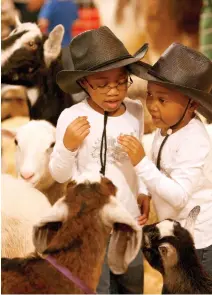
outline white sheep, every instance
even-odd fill
[[[49,200],[52,205],[56,200],[62,196],[63,196],[66,188],[66,184],[60,184],[55,181],[52,177],[49,171],[49,165],[50,155],[52,151],[53,147],[55,143],[55,127],[50,123],[44,120],[33,120],[20,127],[15,131],[11,131],[11,137],[13,137],[16,145],[16,167],[17,173],[19,178],[22,178],[33,185],[36,188],[45,194]]]
[[[16,257],[23,257],[35,250],[32,241],[32,235],[33,225],[42,215],[47,209],[52,208],[47,198],[40,192],[37,189],[33,188],[31,184],[21,179],[14,178],[13,176],[6,174],[1,174],[1,206],[2,204],[1,211],[2,224],[1,231],[1,246],[2,256],[11,258]]]

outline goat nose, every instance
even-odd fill
[[[21,174],[20,174],[22,178],[26,180],[30,180],[34,175],[34,173],[30,171],[24,171],[26,172],[21,172]]]

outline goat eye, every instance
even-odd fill
[[[14,141],[14,142],[17,147],[18,143],[17,139],[14,140]]]
[[[25,45],[29,48],[28,49],[32,50],[36,50],[38,46],[35,42],[36,41],[32,40],[30,41]]]
[[[31,47],[34,46],[35,43],[32,41],[31,41],[27,44]]]

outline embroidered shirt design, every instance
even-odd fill
[[[122,148],[115,137],[109,136],[107,136],[107,162],[113,164],[117,162],[123,162],[129,159],[129,158],[126,152],[123,151]],[[96,160],[99,164],[100,162],[100,154],[101,140],[99,137],[95,142],[93,146],[91,154],[92,158]],[[135,132],[131,132],[130,135],[135,136]]]

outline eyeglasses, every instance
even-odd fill
[[[98,90],[100,94],[106,94],[113,88],[117,88],[118,91],[122,91],[126,90],[132,85],[133,81],[131,77],[129,75],[129,80],[128,77],[123,81],[124,80],[119,81],[116,85],[112,87],[108,84],[101,86],[97,86],[95,87],[90,84],[86,78],[84,78],[89,85],[93,90]]]

